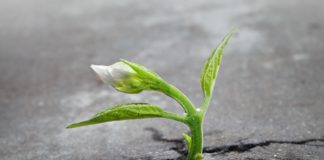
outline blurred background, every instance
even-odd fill
[[[159,105],[166,110],[181,113],[181,108],[172,100],[159,93],[149,92],[133,95],[122,94],[101,83],[90,68],[90,64],[111,64],[122,58],[142,64],[158,73],[166,80],[185,92],[195,105],[199,105],[202,99],[199,78],[203,63],[225,34],[234,27],[237,31],[226,50],[216,86],[214,97],[205,120],[205,159],[263,159],[320,160],[324,159],[324,44],[324,0],[284,0],[280,1],[252,0],[208,0],[204,1],[186,0],[117,0],[72,0],[68,1],[60,0],[0,0],[0,159],[7,160],[29,159],[36,160],[60,160],[97,159],[114,160],[137,159],[185,159],[185,149],[181,140],[181,133],[188,131],[186,127],[176,122],[160,119],[126,121],[116,122],[69,130],[65,129],[68,124],[86,119],[107,106],[128,102],[147,102]]]

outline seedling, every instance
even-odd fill
[[[110,66],[95,65],[91,65],[91,67],[97,74],[102,81],[113,86],[116,90],[121,92],[135,94],[145,90],[159,91],[176,100],[182,107],[185,112],[183,115],[165,111],[159,107],[155,105],[144,103],[136,103],[120,104],[106,109],[96,114],[88,120],[81,122],[72,124],[66,127],[69,128],[73,128],[97,124],[107,122],[125,120],[151,118],[164,118],[174,120],[183,123],[189,127],[191,134],[190,136],[183,132],[183,136],[188,148],[188,160],[202,160],[203,156],[202,152],[203,146],[203,131],[202,127],[205,114],[207,110],[212,97],[214,86],[224,50],[229,40],[233,34],[233,30],[227,34],[221,43],[215,48],[205,64],[200,78],[200,82],[204,97],[203,101],[200,107],[196,108],[193,103],[189,100],[185,94],[175,87],[165,81],[157,74],[138,64],[126,60],[122,60]]]

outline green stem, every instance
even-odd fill
[[[203,158],[202,149],[203,151],[203,130],[202,126],[203,122],[203,118],[199,112],[197,111],[195,115],[193,115],[193,117],[188,120],[188,125],[190,129],[191,133],[191,143],[188,154],[188,160],[202,160]]]
[[[195,113],[195,107],[192,102],[191,102],[187,96],[178,89],[172,85],[167,83],[168,82],[164,82],[163,84],[162,82],[162,87],[160,87],[160,89],[163,93],[172,98],[176,100],[182,107],[188,115],[191,115]]]
[[[191,133],[191,145],[189,149],[188,156],[188,160],[202,160],[203,158],[202,149],[203,151],[203,120],[206,112],[209,106],[211,99],[212,96],[208,96],[206,97],[205,97],[201,105],[200,110],[195,111],[195,114],[191,116],[188,115],[187,120],[187,125],[189,126]]]
[[[204,99],[201,105],[200,110],[201,108],[201,112],[203,115],[201,116],[204,116],[209,106],[211,99],[212,95],[209,96],[205,97],[204,98]]]
[[[200,110],[198,110],[188,98],[188,97],[178,89],[175,87],[165,82],[163,82],[159,88],[163,93],[170,97],[174,99],[180,104],[187,114],[186,116],[180,116],[176,114],[170,113],[168,112],[164,113],[163,117],[166,118],[171,119],[187,124],[190,130],[191,134],[191,143],[188,149],[188,160],[202,160],[203,158],[203,153],[202,155],[203,147],[203,121],[206,111],[208,108],[212,95],[205,97],[201,105]]]

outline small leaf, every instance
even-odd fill
[[[194,159],[197,160],[203,160],[204,159],[203,154],[199,153],[197,154],[196,154]]]
[[[222,56],[224,52],[224,50],[229,40],[232,36],[234,31],[233,30],[227,34],[223,40],[218,46],[219,47],[215,48],[205,64],[200,78],[201,86],[205,97],[210,96],[212,93],[217,76],[218,71],[221,63]]]
[[[187,145],[188,149],[189,150],[191,146],[191,138],[188,134],[184,133],[182,134],[185,141]]]
[[[66,127],[68,128],[73,128],[102,123],[106,122],[122,120],[139,119],[147,118],[162,117],[164,112],[161,108],[149,104],[143,103],[132,103],[128,104],[118,105],[111,108],[108,108],[103,111],[96,114],[95,116],[88,120],[70,125]]]

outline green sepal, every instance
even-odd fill
[[[166,83],[165,82],[158,74],[148,69],[142,65],[132,62],[122,59],[121,60],[121,61],[128,65],[134,70],[137,72],[137,76],[145,82],[148,87],[147,90],[162,90],[163,88],[162,84]]]
[[[187,145],[188,149],[189,150],[191,146],[191,142],[192,144],[191,139],[191,138],[188,134],[184,133],[182,135]]]
[[[121,59],[121,61],[128,65],[133,69],[140,75],[141,75],[142,78],[145,78],[145,77],[142,76],[146,76],[146,78],[154,78],[159,79],[161,79],[161,77],[156,73],[146,68],[145,66],[132,62],[129,61],[124,59]]]
[[[127,104],[117,105],[111,108],[108,108],[98,113],[94,116],[88,120],[81,122],[72,124],[66,127],[69,128],[73,128],[91,125],[102,123],[106,122],[123,120],[138,119],[161,117],[166,113],[162,110],[162,109],[156,106],[144,103],[129,103],[131,104]]]
[[[234,32],[234,29],[227,34],[219,45],[215,48],[205,64],[200,78],[201,87],[203,91],[204,96],[207,97],[211,95],[213,90],[219,68],[224,51],[225,48],[229,40],[232,36]]]
[[[140,78],[139,79],[138,75],[132,75],[127,78],[118,80],[113,83],[112,85],[116,90],[120,92],[132,94],[136,94],[142,92],[142,91],[150,88],[148,84]]]

